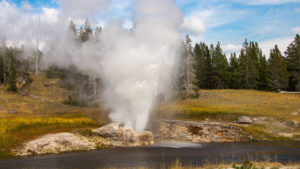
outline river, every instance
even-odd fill
[[[226,163],[239,162],[243,156],[251,160],[260,161],[275,161],[283,163],[294,162],[300,162],[300,142],[263,142],[241,143],[209,143],[203,144],[181,143],[174,143],[169,142],[165,143],[159,143],[152,146],[142,147],[128,147],[110,148],[92,151],[84,152],[65,153],[56,155],[48,155],[34,156],[0,160],[0,169],[9,169],[13,168],[20,169],[32,168],[58,169],[62,168],[67,169],[80,169],[87,168],[91,169],[98,168],[107,168],[111,167],[118,168],[133,168],[142,166],[152,168],[159,168],[162,164],[167,166],[178,159],[185,164],[199,165],[218,163]]]

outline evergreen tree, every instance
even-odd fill
[[[287,66],[283,56],[282,55],[276,44],[274,49],[271,49],[270,56],[268,60],[268,78],[269,84],[272,90],[283,90],[288,88],[289,73],[287,71]]]
[[[72,19],[69,24],[69,29],[75,37],[76,35],[77,37],[77,31],[76,26],[73,21]]]
[[[85,38],[85,34],[83,30],[82,26],[80,26],[79,35],[80,42],[84,42]]]
[[[229,76],[228,67],[229,67],[227,59],[225,54],[223,54],[221,47],[219,41],[215,48],[211,44],[211,49],[210,53],[211,53],[213,69],[212,71],[213,77],[212,81],[213,81],[212,87],[216,89],[223,89],[228,87],[229,80]]]
[[[185,69],[186,73],[185,78],[185,88],[188,96],[197,96],[198,89],[196,85],[197,83],[195,68],[195,64],[196,64],[194,55],[191,43],[193,43],[188,35],[186,35],[185,40]]]
[[[251,42],[250,40],[249,46],[245,47],[247,48],[246,52],[246,56],[247,55],[251,58],[255,65],[257,70],[258,70],[259,64],[258,65],[259,57],[262,57],[262,52],[260,48],[259,47],[257,42]],[[247,45],[247,40],[246,38],[244,46],[245,45]]]
[[[288,71],[290,74],[289,81],[289,85],[291,90],[295,90],[300,91],[300,38],[299,34],[297,34],[294,40],[288,47],[286,52],[285,53],[287,57],[286,59],[287,61]]]
[[[6,65],[7,61],[6,54],[5,55],[7,48],[5,42],[6,42],[6,38],[4,37],[2,37],[0,44],[1,45],[0,48],[0,82],[3,82],[5,85],[6,81],[7,75],[6,77],[7,71],[6,73],[7,63]]]
[[[194,48],[195,64],[195,73],[197,81],[196,85],[197,85],[198,88],[204,88],[202,84],[204,79],[202,78],[204,78],[203,73],[204,62],[203,55],[203,51],[201,49],[199,44],[197,43],[196,43]]]
[[[238,60],[236,56],[236,53],[233,53],[232,55],[231,53],[230,62],[229,70],[230,74],[230,80],[229,87],[232,89],[239,89],[239,81],[238,77],[239,73],[238,70],[239,72],[239,65]]]
[[[4,52],[5,48],[2,46],[0,46],[0,83],[4,83],[4,70],[5,72],[4,63]]]
[[[202,70],[203,72],[203,87],[206,89],[212,89],[213,83],[213,68],[211,56],[209,48],[203,41],[201,44],[200,42],[200,48],[202,49],[203,53],[203,64],[204,66]]]
[[[255,50],[252,42],[250,43],[251,45],[248,44],[247,40],[245,40],[239,59],[239,78],[240,82],[239,83],[241,88],[246,89],[257,89],[257,85],[259,77],[258,71],[257,69],[258,65],[257,62],[258,58],[256,58],[257,56],[254,52]]]
[[[80,31],[80,33],[79,34],[81,42],[85,42],[86,41],[90,38],[93,33],[93,31],[89,23],[88,19],[86,19],[85,24],[83,29],[81,26]]]
[[[261,90],[268,90],[268,79],[267,62],[266,57],[263,55],[259,55],[258,62],[258,70],[259,74],[258,85],[258,89]]]
[[[17,52],[13,49],[9,49],[7,52],[7,55],[10,60],[9,72],[8,83],[9,86],[7,90],[13,92],[17,92],[16,81],[16,63],[15,52]]]

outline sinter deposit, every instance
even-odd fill
[[[136,146],[149,145],[154,144],[154,138],[152,133],[147,131],[143,132],[137,132],[131,129],[122,128],[120,124],[116,123],[112,123],[94,130],[92,136],[83,136],[78,134],[68,133],[49,134],[28,142],[24,144],[21,148],[15,150],[17,156],[23,156],[37,154],[45,154],[66,152],[84,150],[91,150],[96,149],[101,147],[112,146]]]
[[[110,140],[111,145],[118,146],[134,146],[145,145],[149,145],[154,143],[154,138],[151,132],[146,131],[142,132],[137,132],[131,129],[123,128],[121,124],[116,123],[112,123],[97,129],[96,129],[92,131],[102,137],[106,138]]]
[[[157,140],[168,140],[184,142],[204,143],[205,142],[227,142],[248,141],[252,137],[239,128],[222,123],[214,122],[195,122],[191,121],[169,120],[164,120],[159,122],[159,124],[155,130]]]
[[[40,154],[56,153],[72,151],[86,150],[90,150],[95,149],[95,144],[89,141],[85,138],[78,136],[75,135],[71,133],[59,133],[57,134],[50,134],[29,142],[24,145],[19,151],[18,149],[17,155],[21,155],[21,156],[25,155]]]

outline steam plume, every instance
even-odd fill
[[[79,70],[89,73],[91,72],[95,73],[100,77],[104,84],[104,90],[102,97],[107,105],[112,109],[110,117],[114,122],[123,123],[128,127],[140,131],[144,130],[150,113],[157,95],[166,93],[171,84],[172,77],[176,69],[176,63],[181,55],[182,44],[179,29],[182,22],[182,14],[176,5],[174,0],[135,0],[133,6],[132,12],[134,27],[130,32],[122,27],[121,21],[112,21],[105,27],[99,36],[89,40],[80,49],[72,40],[71,36],[67,36],[56,40],[54,45],[52,46],[53,50],[48,58],[61,65],[72,64],[77,66]],[[64,15],[67,13],[73,14],[73,11],[63,11]],[[80,14],[90,14],[92,13],[78,12]]]

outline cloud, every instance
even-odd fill
[[[184,21],[181,27],[181,28],[184,33],[189,34],[196,36],[200,35],[205,32],[205,27],[203,23],[199,17],[192,15],[187,17],[186,18],[185,16]]]
[[[49,8],[43,7],[42,10],[41,20],[42,20],[48,23],[54,23],[58,21],[58,18],[59,14],[58,10],[57,10],[53,8]]]
[[[133,27],[134,26],[132,21],[131,20],[127,20],[123,22],[122,27],[126,28],[128,30],[132,29]]]
[[[8,1],[2,0],[4,1],[0,1],[0,36],[5,36],[8,41],[6,42],[10,46],[20,46],[24,44],[27,46],[35,46],[35,41],[37,37],[37,32],[38,20],[39,14],[33,13],[29,11],[24,11],[24,7],[18,7],[13,3]],[[42,10],[40,16],[40,34],[43,35],[40,40],[42,41],[45,40],[51,36],[50,32],[54,29],[54,24],[58,18],[58,13],[57,9],[51,8],[42,7]]]
[[[259,42],[260,48],[261,48],[263,52],[266,56],[268,58],[270,54],[270,50],[274,48],[276,44],[277,46],[278,44],[278,47],[282,53],[283,55],[286,50],[289,44],[293,41],[293,37],[282,37],[280,38],[276,38],[268,40],[261,42]]]
[[[300,3],[300,0],[246,0],[248,1],[242,0],[233,0],[233,2],[236,2],[249,5],[275,5],[279,4],[294,3]]]
[[[239,54],[242,47],[242,45],[228,44],[224,45],[221,45],[222,48],[224,53],[226,54],[227,58],[229,58],[231,53],[235,53]]]
[[[283,55],[286,50],[289,44],[293,41],[293,37],[282,37],[280,38],[276,38],[260,42],[258,42],[259,46],[262,50],[263,54],[268,58],[270,54],[270,50],[272,49],[277,45]],[[228,44],[222,45],[221,43],[221,46],[224,52],[227,56],[227,58],[229,58],[231,53],[237,53],[238,56],[242,47],[242,45],[232,44]]]
[[[95,14],[99,11],[106,8],[109,4],[109,0],[95,0],[91,1],[73,0],[60,0],[60,2],[59,3],[63,12],[62,13],[62,17],[80,17],[87,18]]]
[[[22,8],[26,10],[31,10],[32,8],[32,6],[26,1],[22,1],[21,4],[21,8]]]
[[[295,27],[293,28],[292,29],[292,33],[295,34],[299,34],[300,32],[300,27]]]

